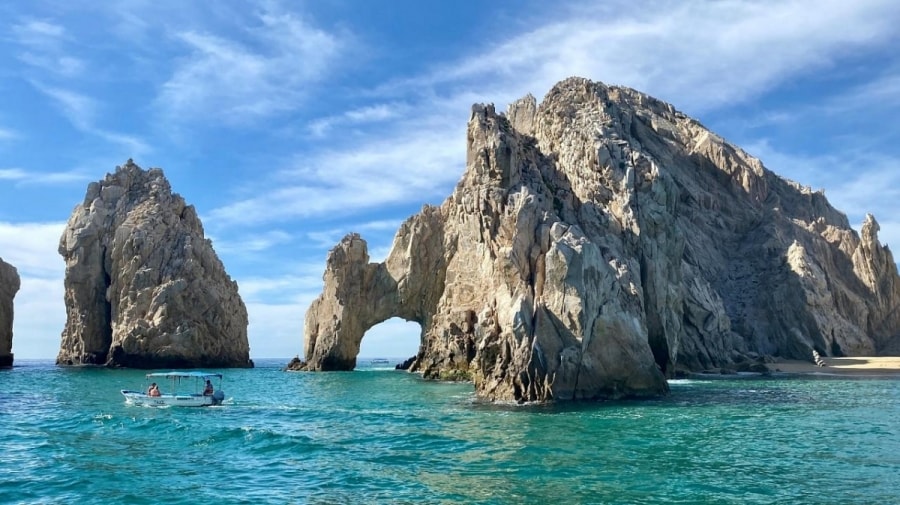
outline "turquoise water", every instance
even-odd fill
[[[0,503],[416,503],[745,503],[900,503],[900,379],[783,379],[673,381],[671,396],[654,401],[518,407],[476,403],[471,385],[427,382],[412,374],[363,366],[355,372],[310,374],[281,372],[286,360],[259,360],[255,369],[225,370],[226,406],[194,409],[127,406],[118,390],[142,388],[144,371],[55,368],[51,362],[17,361],[17,367],[0,373]]]

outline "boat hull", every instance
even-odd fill
[[[220,390],[213,395],[187,394],[164,394],[160,396],[150,396],[143,392],[127,390],[120,390],[128,403],[142,406],[165,407],[175,406],[176,407],[200,407],[217,405],[221,404],[224,397]]]

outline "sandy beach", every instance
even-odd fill
[[[769,368],[774,372],[805,374],[865,375],[873,375],[886,376],[895,375],[900,377],[900,355],[890,357],[871,357],[823,358],[827,366],[821,368],[810,362],[798,360],[783,360],[768,364]]]

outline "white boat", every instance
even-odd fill
[[[222,374],[197,371],[180,372],[176,371],[150,373],[146,375],[147,382],[154,386],[157,381],[161,382],[156,391],[157,395],[151,395],[149,387],[143,391],[121,390],[126,402],[135,405],[163,407],[171,406],[194,407],[220,405],[226,396],[221,389]]]

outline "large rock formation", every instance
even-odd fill
[[[13,305],[13,300],[20,287],[20,279],[16,269],[11,265],[4,262],[0,257],[0,368],[11,367],[13,364],[12,341],[13,337],[13,318],[14,314]]]
[[[57,362],[64,365],[97,364],[143,368],[184,367],[250,367],[246,309],[239,295],[237,284],[230,279],[205,234],[194,208],[173,192],[161,169],[143,170],[130,160],[103,180],[89,185],[84,201],[75,208],[60,241],[59,251],[66,261],[65,296],[67,318]]]
[[[869,215],[859,237],[845,216],[830,206],[823,195],[776,176],[755,159],[665,103],[631,89],[571,77],[553,87],[539,107],[530,95],[511,105],[507,115],[497,114],[492,105],[474,105],[468,127],[467,169],[452,195],[439,208],[428,207],[401,225],[385,263],[369,264],[365,242],[357,235],[348,236],[328,255],[323,294],[308,309],[304,333],[307,370],[353,369],[361,338],[369,327],[394,316],[421,323],[421,348],[413,367],[433,378],[453,369],[471,373],[478,395],[486,399],[533,401],[651,395],[666,392],[665,374],[726,366],[765,354],[809,360],[812,349],[829,356],[874,354],[896,347],[900,338],[900,281],[891,253],[877,241],[878,224]]]

